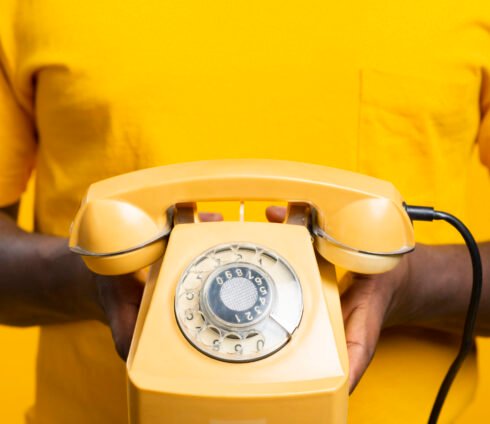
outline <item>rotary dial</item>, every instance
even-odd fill
[[[217,359],[234,362],[241,362],[257,360],[274,353],[287,343],[300,322],[303,308],[300,283],[294,272],[287,262],[276,253],[262,247],[246,243],[239,243],[218,246],[204,253],[192,261],[178,283],[175,300],[175,310],[178,323],[185,337],[198,349],[209,356]]]

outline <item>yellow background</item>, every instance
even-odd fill
[[[0,326],[0,423],[19,424],[24,423],[24,412],[34,402],[35,390],[34,380],[35,374],[36,348],[39,333],[37,328],[18,329]],[[457,424],[465,424],[481,422],[490,422],[490,411],[488,407],[488,397],[490,393],[490,339],[478,338],[479,382],[477,394],[473,403],[459,420]],[[487,186],[483,187],[476,185],[469,201],[473,210],[479,211],[480,217],[475,215],[475,219],[487,218],[490,210],[490,196],[481,196],[488,190]],[[20,215],[20,223],[27,231],[32,229],[33,184],[31,180],[29,188],[23,199]],[[480,165],[475,151],[473,172],[481,177],[474,180],[485,181],[481,174],[487,174],[487,170]],[[400,399],[390,399],[388,392],[386,396],[386,402],[398,402]],[[395,417],[397,423],[403,423],[403,417]],[[226,211],[226,216],[231,215],[230,211]]]

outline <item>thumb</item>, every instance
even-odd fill
[[[142,283],[136,279],[133,275],[123,275],[125,276],[111,277],[98,276],[98,287],[101,306],[104,310],[111,330],[116,349],[120,357],[125,361],[128,355],[139,309],[144,288]]]
[[[351,286],[341,299],[349,361],[350,370],[349,375],[349,392],[352,393],[369,365],[374,355],[382,326],[385,308],[381,297],[376,295],[376,282],[368,280],[364,281],[359,281],[355,284]]]

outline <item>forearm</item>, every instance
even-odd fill
[[[56,323],[84,319],[104,319],[96,298],[95,280],[78,256],[71,254],[67,246],[66,239],[22,231],[7,213],[0,211],[0,324],[21,326]]]
[[[394,301],[400,303],[395,309],[403,311],[396,316],[406,316],[408,320],[421,325],[452,331],[460,332],[463,326],[469,302],[472,285],[472,272],[471,263],[468,251],[465,245],[450,245],[432,246],[418,245],[410,261],[408,274],[409,283]],[[490,243],[479,243],[483,267],[483,287],[476,330],[477,335],[490,336]],[[388,323],[396,325],[396,317],[390,317]]]

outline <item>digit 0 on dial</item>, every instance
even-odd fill
[[[225,361],[242,362],[261,359],[277,351],[287,343],[300,322],[303,308],[301,287],[297,277],[290,265],[276,253],[263,247],[247,243],[236,243],[225,245],[221,245],[207,251],[192,261],[181,278],[177,286],[175,301],[175,312],[180,329],[193,346],[209,356]]]

